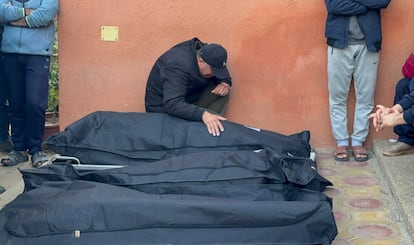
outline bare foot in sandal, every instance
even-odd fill
[[[352,148],[353,152],[354,160],[360,162],[367,161],[369,158],[368,154],[368,150],[365,147],[361,146],[353,146]]]
[[[46,154],[42,151],[37,151],[31,156],[32,166],[35,168],[39,168],[48,164],[49,159]]]
[[[334,153],[334,159],[338,161],[349,161],[349,157],[348,146],[337,146]]]
[[[6,166],[14,166],[24,162],[28,161],[28,156],[26,152],[16,151],[11,151],[7,156],[1,159],[1,165]]]

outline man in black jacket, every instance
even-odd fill
[[[219,136],[224,129],[221,121],[227,119],[223,117],[229,96],[231,85],[231,78],[226,66],[227,58],[227,52],[221,45],[212,43],[209,44],[201,42],[197,37],[193,39],[177,44],[158,58],[151,71],[147,82],[145,100],[146,111],[150,112],[167,113],[188,120],[203,121],[207,128],[209,133],[214,136]]]

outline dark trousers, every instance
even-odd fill
[[[197,105],[206,109],[210,112],[214,114],[218,114],[219,115],[224,116],[226,111],[229,98],[229,95],[225,96],[221,96],[213,94],[210,92],[217,86],[215,85],[209,85],[204,91],[200,98],[199,99],[196,103]]]
[[[27,151],[32,154],[43,149],[41,147],[44,133],[45,121],[45,113],[48,103],[48,87],[50,64],[50,57],[46,56],[11,54],[3,54],[4,68],[5,76],[9,84],[10,91],[9,104],[9,114],[12,130],[12,139],[14,146],[14,150],[19,151]]]
[[[3,66],[2,59],[0,59],[0,142],[3,142],[9,139],[9,122],[7,100],[9,93],[8,85],[7,84],[4,75],[4,71]]]
[[[413,124],[405,124],[403,125],[399,125],[394,127],[394,132],[399,136],[398,141],[400,141],[410,145],[414,145],[414,128]],[[409,85],[410,81],[409,79],[402,79],[397,83],[396,88],[394,100],[394,104],[398,103],[404,96],[405,95],[410,93]]]

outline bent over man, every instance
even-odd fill
[[[188,120],[203,121],[207,128],[209,133],[214,136],[219,136],[224,129],[221,121],[226,120],[224,116],[232,82],[230,75],[227,69],[227,51],[221,45],[213,43],[208,44],[201,41],[197,38],[179,43],[167,51],[157,59],[151,71],[147,82],[145,100],[146,112],[154,112],[165,113]]]

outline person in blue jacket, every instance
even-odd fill
[[[5,24],[1,44],[2,57],[4,64],[5,78],[9,86],[9,115],[12,131],[13,150],[0,161],[3,166],[12,166],[29,160],[30,155],[33,167],[40,167],[49,161],[41,146],[43,140],[45,120],[45,113],[48,103],[48,87],[50,63],[50,58],[53,52],[53,46],[55,31],[55,20],[59,7],[58,0],[0,0],[0,21]]]
[[[386,127],[394,127],[394,131],[398,136],[397,141],[393,142],[383,150],[383,155],[392,157],[393,156],[397,156],[405,154],[414,153],[414,52],[410,54],[403,66],[402,71],[404,77],[397,84],[395,89],[394,104],[392,107],[386,107],[382,105],[377,105],[377,111],[369,116],[373,121],[373,125],[376,131],[378,132],[382,130]]]
[[[207,128],[209,133],[214,136],[219,136],[224,129],[221,121],[226,120],[224,115],[232,83],[230,75],[227,69],[227,52],[225,48],[218,44],[214,43],[205,43],[196,38],[194,38],[178,44],[168,50],[157,59],[149,75],[146,87],[145,102],[146,112],[152,112],[165,113],[188,120],[199,121],[203,121]]]
[[[374,97],[379,60],[379,53],[382,43],[381,10],[387,7],[391,0],[324,0],[328,12],[325,31],[328,46],[327,55],[327,67],[329,99],[329,109],[332,132],[337,144],[334,154],[334,158],[339,161],[348,161],[351,150],[356,161],[365,161],[369,159],[368,152],[364,145],[369,129],[369,116],[374,106]],[[348,130],[347,103],[350,86],[352,79],[354,83],[356,101],[352,136],[350,137]]]

